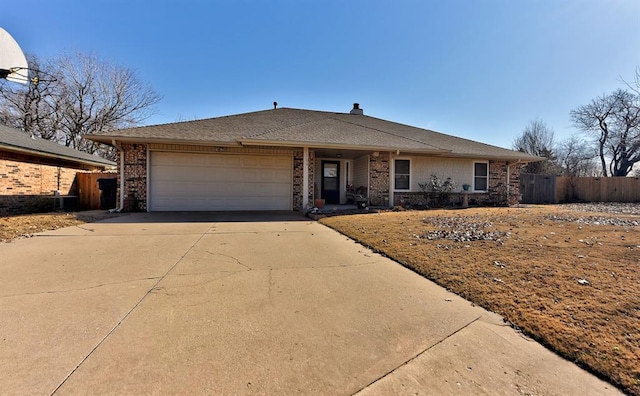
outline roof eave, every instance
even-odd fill
[[[91,136],[86,136],[87,139],[112,146],[112,142],[115,141],[119,143],[158,144],[168,144],[189,145],[212,146],[239,146],[240,144],[234,141],[210,141],[196,140],[182,139],[160,138],[149,138],[135,137],[115,136],[103,135],[97,136],[93,135]]]
[[[320,149],[331,149],[354,150],[381,151],[397,152],[398,151],[406,153],[411,152],[415,152],[437,154],[447,154],[449,151],[437,149],[416,149],[398,148],[381,146],[365,145],[351,145],[336,143],[325,143],[296,141],[274,141],[258,139],[239,139],[238,142],[244,146],[270,146],[293,147],[304,147]]]
[[[527,157],[514,156],[504,155],[494,155],[482,153],[456,153],[452,151],[447,153],[447,157],[460,158],[467,158],[487,160],[499,160],[511,162],[515,163],[518,162],[525,164],[531,162],[537,162],[545,160],[545,158],[527,156]]]
[[[60,154],[49,153],[41,151],[30,149],[9,145],[4,144],[0,144],[0,147],[8,151],[24,154],[36,155],[40,157],[58,159],[62,159],[80,164],[101,167],[112,167],[118,164],[112,162],[106,163],[98,161],[93,161],[64,155]]]
[[[336,143],[325,143],[298,141],[287,141],[243,138],[236,141],[210,141],[183,139],[128,137],[124,136],[102,135],[92,135],[86,137],[91,140],[111,145],[114,139],[117,143],[162,144],[192,145],[205,146],[259,146],[282,147],[294,148],[295,147],[305,147],[319,149],[332,149],[378,151],[399,152],[406,154],[424,154],[463,158],[468,158],[492,160],[500,160],[525,163],[543,161],[544,158],[525,156],[521,157],[517,156],[512,156],[466,153],[456,153],[452,150],[424,148],[403,148],[368,145],[351,145]]]

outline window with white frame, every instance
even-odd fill
[[[488,172],[488,162],[474,162],[474,191],[488,191],[488,179],[489,181]]]
[[[410,159],[394,159],[394,190],[401,190],[410,191]]]

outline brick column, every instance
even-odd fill
[[[292,182],[293,188],[292,194],[293,206],[293,210],[303,210],[303,187],[304,179],[303,175],[304,167],[304,155],[303,150],[295,150],[293,153],[293,178]],[[311,206],[313,204],[314,190],[314,171],[315,153],[313,150],[309,150],[308,157],[308,201]]]
[[[309,149],[308,166],[308,201],[311,206],[314,206],[314,199],[315,193],[314,188],[315,166],[315,151]]]
[[[509,169],[510,173],[509,184],[509,189],[508,204],[513,205],[517,204],[521,202],[522,198],[520,191],[520,175],[523,164],[512,164]]]
[[[380,152],[378,156],[376,157],[372,155],[369,156],[369,167],[370,171],[369,176],[369,204],[373,206],[388,206],[390,175],[390,156],[388,152]]]
[[[491,202],[495,204],[505,205],[508,201],[507,192],[507,161],[489,161],[489,185],[488,192]]]
[[[124,190],[124,211],[147,211],[147,144],[120,144],[124,152],[124,171],[125,175]],[[120,151],[118,151],[118,165],[123,160],[120,157]],[[120,173],[118,173],[118,190],[120,187]]]

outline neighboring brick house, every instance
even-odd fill
[[[201,120],[126,129],[90,136],[91,140],[113,145],[119,151],[119,207],[125,210],[168,211],[271,210],[302,210],[312,207],[317,197],[336,204],[346,203],[352,190],[357,190],[367,196],[370,205],[387,207],[402,204],[418,203],[425,198],[418,186],[434,174],[442,179],[451,178],[458,184],[455,193],[477,204],[505,204],[517,201],[519,194],[519,174],[521,165],[541,158],[522,153],[432,131],[366,116],[356,103],[350,113],[340,113],[282,108]],[[469,192],[463,192],[462,184],[469,184]]]
[[[115,163],[50,141],[33,137],[29,134],[19,130],[0,125],[0,215],[12,214],[29,212],[41,202],[43,197],[57,195],[76,195],[74,182],[78,171],[102,171],[108,168],[115,168]]]

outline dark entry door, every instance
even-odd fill
[[[339,180],[340,180],[340,161],[322,161],[322,171],[321,196],[325,201],[327,203],[339,204],[340,198]]]

